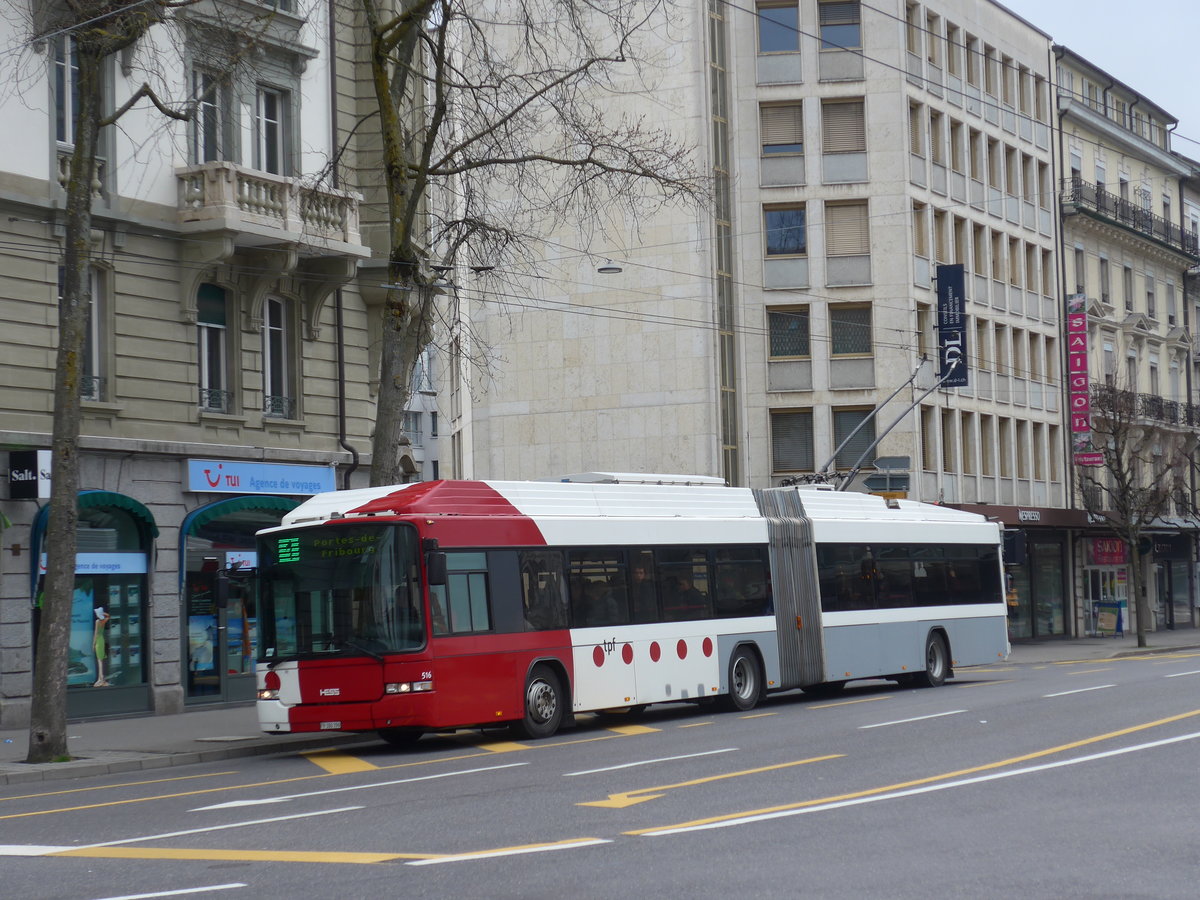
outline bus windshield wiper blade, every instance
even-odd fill
[[[341,647],[358,650],[382,662],[385,661],[385,657],[377,651],[361,644],[352,639],[346,639],[341,642]]]

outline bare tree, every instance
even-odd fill
[[[1154,406],[1164,402],[1159,398],[1105,385],[1093,387],[1091,405],[1092,444],[1103,459],[1099,466],[1076,466],[1077,481],[1084,509],[1095,519],[1101,521],[1126,544],[1129,560],[1128,588],[1134,601],[1138,647],[1147,646],[1146,632],[1151,615],[1142,556],[1143,542],[1155,522],[1171,512],[1173,500],[1185,494],[1187,462],[1183,449],[1159,423]]]
[[[700,201],[707,190],[686,144],[648,119],[621,115],[610,101],[623,93],[649,93],[654,73],[647,58],[638,55],[642,37],[670,25],[671,0],[343,0],[343,14],[364,27],[378,119],[389,231],[387,283],[371,481],[378,486],[403,480],[398,453],[415,362],[433,337],[436,313],[435,268],[465,266],[490,271],[493,280],[536,259],[537,236],[572,216],[586,232],[604,220],[625,222],[666,203]]]
[[[46,536],[47,568],[42,588],[31,703],[28,762],[47,762],[67,757],[66,694],[70,622],[74,588],[79,478],[78,442],[81,416],[81,373],[90,303],[92,207],[97,179],[97,157],[101,133],[137,106],[149,103],[170,120],[191,119],[198,97],[173,105],[163,100],[149,82],[145,82],[112,111],[104,109],[104,72],[109,58],[133,47],[155,26],[167,20],[175,10],[199,4],[203,0],[51,0],[33,4],[33,38],[54,42],[65,38],[70,45],[75,75],[73,148],[65,181],[64,256],[59,312],[52,439],[52,492]]]

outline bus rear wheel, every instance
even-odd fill
[[[728,693],[722,700],[725,708],[735,711],[744,711],[752,709],[758,704],[762,694],[762,677],[761,668],[755,655],[745,648],[737,648],[731,656],[728,675]]]
[[[913,681],[919,687],[937,687],[943,685],[949,673],[949,656],[945,639],[941,634],[934,632],[927,637],[925,652],[925,671],[914,674]]]
[[[539,665],[532,670],[525,691],[525,714],[517,729],[526,737],[534,739],[549,737],[556,733],[562,722],[564,715],[564,696],[560,679],[549,666]]]

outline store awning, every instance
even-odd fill
[[[277,510],[285,513],[297,507],[300,501],[291,498],[265,495],[237,497],[221,500],[200,508],[186,516],[181,528],[181,536],[195,534],[205,525],[221,517],[244,510]]]
[[[79,509],[96,508],[116,508],[128,512],[146,525],[152,537],[157,537],[159,533],[155,520],[149,509],[135,499],[119,493],[102,490],[85,490],[79,492],[77,503]]]

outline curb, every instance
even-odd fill
[[[236,747],[193,751],[167,751],[159,753],[131,753],[97,750],[68,762],[35,764],[15,763],[0,763],[0,785],[13,785],[160,769],[253,756],[272,756],[342,746],[356,746],[380,742],[378,737],[343,733],[335,736],[305,738],[284,742],[277,741]]]

